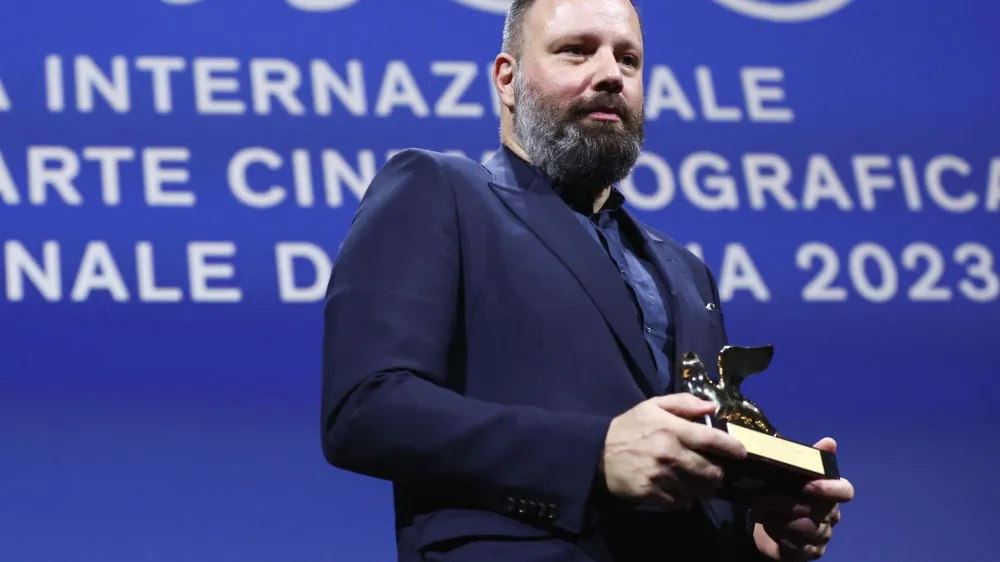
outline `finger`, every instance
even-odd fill
[[[686,419],[691,419],[706,415],[715,413],[717,407],[713,402],[700,399],[689,393],[685,392],[656,397],[651,399],[656,405],[670,413]]]
[[[844,478],[839,479],[820,479],[809,482],[803,490],[807,496],[837,503],[846,503],[852,501],[854,497],[854,489],[852,484]]]
[[[705,499],[713,498],[723,483],[724,471],[721,467],[695,452],[679,447],[668,455],[664,455],[660,460],[669,468],[660,476],[655,479],[656,486],[672,494],[678,493],[690,498]]]
[[[824,511],[818,510],[813,510],[815,511],[809,516],[823,524],[827,525],[831,528],[837,525],[841,520],[841,513],[839,505],[835,504],[829,509]]]
[[[786,518],[808,517],[818,521],[829,521],[836,518],[839,523],[839,509],[838,504],[827,501],[811,501],[802,498],[798,499],[779,497],[771,498],[756,498],[750,506],[754,513],[763,516],[777,515]]]
[[[829,522],[816,520],[810,517],[790,518],[775,515],[760,521],[766,528],[785,540],[787,544],[796,546],[817,545],[825,545],[832,539],[833,527]]]
[[[826,546],[825,545],[821,546],[813,546],[807,547],[805,552],[807,561],[810,562],[821,559],[825,554],[826,550]]]
[[[687,451],[683,456],[675,474],[676,480],[685,494],[693,498],[702,499],[710,499],[715,497],[724,482],[724,469],[720,466],[713,463],[704,457],[693,451]]]
[[[823,554],[825,550],[825,545],[815,545],[808,543],[803,543],[797,538],[782,537],[781,539],[776,541],[779,547],[779,559],[783,561],[792,562],[808,562],[820,558]]]
[[[833,528],[829,522],[823,522],[817,523],[813,521],[810,523],[804,523],[800,524],[798,529],[795,530],[798,534],[800,544],[805,545],[823,545],[827,544],[832,540]]]
[[[687,448],[702,453],[712,454],[737,460],[741,460],[746,457],[747,451],[744,445],[726,432],[697,423],[684,421],[678,425],[676,432],[679,440]]]
[[[825,522],[820,525],[819,533],[815,541],[820,544],[828,544],[832,539],[834,531],[834,524],[830,522]]]
[[[841,513],[839,504],[833,507],[835,508],[831,512],[828,517],[828,521],[830,522],[831,527],[837,525],[841,520]]]
[[[836,453],[837,447],[837,442],[833,438],[829,437],[825,437],[816,443],[813,447],[820,450],[825,451],[832,453]]]
[[[808,545],[804,546],[792,545],[787,545],[779,543],[779,556],[781,561],[796,562],[810,562],[822,558],[825,553],[825,546],[820,546]]]

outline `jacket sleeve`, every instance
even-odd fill
[[[394,156],[371,182],[335,260],[327,291],[322,348],[322,448],[327,461],[337,467],[364,475],[422,487],[446,486],[451,491],[459,490],[483,508],[514,515],[528,510],[533,518],[572,533],[583,532],[610,418],[520,405],[489,403],[461,395],[464,372],[461,254],[475,249],[461,247],[457,197],[442,166],[428,153],[410,149]]]

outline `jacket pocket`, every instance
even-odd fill
[[[719,310],[706,310],[706,316],[709,323],[715,326],[722,327],[724,326],[724,313]]]

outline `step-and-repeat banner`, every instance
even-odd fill
[[[338,471],[324,464],[319,443],[319,370],[322,299],[331,262],[371,178],[394,152],[411,146],[457,152],[480,161],[497,149],[498,104],[489,79],[507,2],[500,0],[103,0],[33,0],[0,6],[0,558],[14,562],[378,561],[395,559],[389,485]],[[745,385],[785,434],[810,443],[828,434],[838,439],[842,470],[858,489],[827,557],[831,560],[983,560],[994,551],[1000,455],[1000,373],[995,356],[1000,340],[1000,42],[995,27],[1000,11],[992,2],[849,0],[645,1],[647,145],[634,173],[622,187],[637,215],[697,252],[716,272],[733,343],[776,345],[774,366]]]

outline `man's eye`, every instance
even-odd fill
[[[622,62],[630,66],[638,66],[639,62],[638,58],[634,56],[630,55],[625,55],[627,56],[622,57]]]
[[[578,46],[572,46],[563,48],[563,52],[566,53],[576,55],[580,55],[584,54],[583,48]]]

